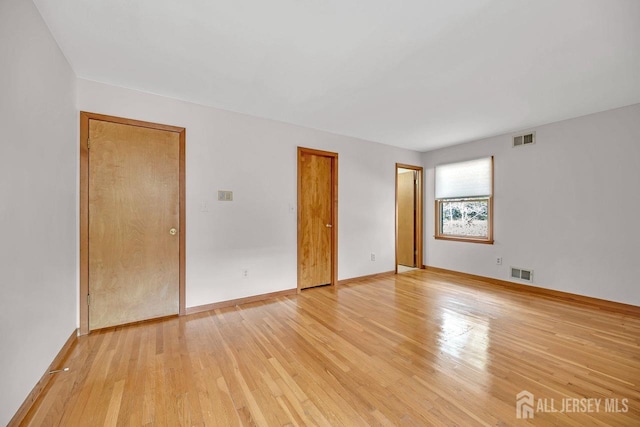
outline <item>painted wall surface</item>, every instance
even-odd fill
[[[297,284],[297,145],[339,153],[339,280],[393,270],[395,266],[395,162],[420,165],[421,155],[416,152],[184,102],[80,79],[78,83],[78,110],[186,127],[186,224],[186,306],[190,307],[254,295],[295,288]],[[217,202],[217,190],[233,190],[233,202]],[[370,261],[372,252],[376,254],[376,262]]]
[[[638,220],[640,209],[640,104],[537,127],[535,144],[512,149],[511,134],[429,152],[423,154],[426,177],[426,202],[425,265],[496,278],[509,281],[509,266],[535,270],[533,285],[541,287],[640,306],[639,270],[637,257],[640,253],[640,226]],[[434,165],[494,155],[494,229],[495,245],[490,245],[434,240]],[[496,265],[496,257],[503,257],[503,266]]]
[[[0,222],[2,229],[0,246],[0,425],[6,425],[52,361],[76,326],[77,320],[76,226],[77,126],[78,122],[75,105],[75,76],[32,2],[19,0],[5,0],[0,3],[0,127],[2,134],[0,145]]]

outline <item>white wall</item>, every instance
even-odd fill
[[[640,104],[537,127],[535,145],[511,148],[511,134],[429,152],[423,154],[426,177],[426,212],[425,265],[501,279],[509,280],[509,266],[533,269],[535,286],[631,304],[640,306],[640,292],[638,286],[640,242]],[[494,222],[495,245],[488,245],[434,240],[434,210],[433,167],[439,164],[475,158],[494,154],[495,213]],[[498,256],[503,257],[503,266],[497,266],[494,259]]]
[[[184,102],[84,80],[78,80],[78,110],[186,127],[186,212],[187,218],[186,303],[188,307],[288,289],[296,288],[296,192],[297,146],[339,152],[339,279],[343,279],[394,270],[395,162],[421,164],[420,153],[356,139]],[[217,190],[230,190],[234,192],[234,202],[216,202]],[[370,252],[376,253],[376,262],[370,261]],[[243,269],[249,269],[248,275],[243,277]]]
[[[2,134],[0,145],[0,223],[2,228],[0,240],[0,419],[0,426],[8,422],[76,327],[77,298],[76,263],[76,231],[77,117],[75,105],[75,76],[31,1],[5,0],[0,3],[0,127]]]

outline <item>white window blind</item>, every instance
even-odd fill
[[[492,196],[492,157],[488,157],[469,161],[448,164],[436,166],[435,171],[435,198],[440,199],[463,198],[487,196]]]

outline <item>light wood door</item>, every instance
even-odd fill
[[[298,163],[298,258],[298,288],[302,289],[334,283],[334,259],[336,231],[334,204],[337,200],[337,191],[334,179],[336,171],[337,154],[299,148]]]
[[[397,191],[397,237],[398,241],[397,245],[397,254],[398,264],[410,267],[416,267],[416,246],[415,242],[416,218],[416,171],[398,172]]]
[[[179,133],[99,120],[89,120],[89,127],[89,245],[88,252],[89,274],[89,330],[96,329],[175,314],[179,313],[180,239],[180,169],[179,165],[180,151]]]

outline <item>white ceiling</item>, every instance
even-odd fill
[[[640,102],[640,1],[636,0],[189,0],[34,0],[78,77],[379,142],[422,151],[527,128],[546,123]]]

